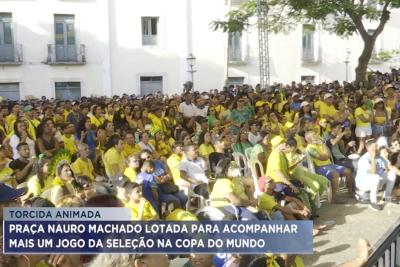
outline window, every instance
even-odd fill
[[[147,46],[154,46],[158,44],[158,24],[159,18],[157,17],[142,17],[142,45]]]
[[[55,43],[56,61],[66,62],[71,61],[77,61],[77,53],[75,31],[75,15],[54,15],[55,35]]]
[[[12,14],[10,13],[0,13],[0,61],[3,62],[9,62],[14,61],[14,48],[13,41],[11,24],[12,20]]]
[[[162,93],[163,89],[163,77],[161,76],[141,76],[140,79],[140,94],[143,96],[150,94],[154,94],[158,92]]]
[[[243,60],[242,53],[242,33],[240,32],[233,32],[228,34],[228,57],[229,61],[241,61]]]
[[[302,54],[303,62],[314,62],[315,60],[314,40],[315,26],[313,25],[308,24],[304,24],[303,26],[302,35]]]
[[[20,96],[19,83],[0,83],[0,94],[3,98],[5,100],[11,100],[15,101],[20,100]]]
[[[228,77],[228,85],[243,85],[244,83],[244,77]]]
[[[305,82],[307,84],[309,83],[314,84],[315,82],[315,76],[313,75],[302,75],[301,78],[301,82]]]
[[[81,83],[79,82],[56,82],[55,85],[55,91],[56,99],[59,100],[65,100],[69,99],[71,100],[76,99],[80,99],[81,95]]]

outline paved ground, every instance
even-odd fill
[[[336,220],[336,225],[329,230],[314,238],[314,255],[304,255],[305,267],[332,267],[352,259],[356,256],[358,240],[360,238],[365,238],[370,241],[372,247],[376,242],[387,230],[392,224],[400,218],[400,205],[396,205],[386,206],[384,210],[379,212],[371,210],[368,205],[360,204],[355,201],[349,201],[349,204],[341,205],[324,203],[320,211],[320,216],[316,222],[323,223],[323,221],[332,220]],[[178,259],[170,264],[171,267],[181,267],[186,260]]]
[[[315,237],[314,242],[314,254],[310,255],[304,256],[305,262],[305,266],[322,267],[330,267],[347,261],[354,258],[357,252],[358,238],[365,238],[370,241],[372,247],[377,241],[387,230],[394,222],[400,218],[400,205],[396,205],[386,206],[384,210],[379,212],[371,210],[368,205],[356,203],[354,200],[350,204],[342,205],[323,205],[320,211],[320,216],[317,222],[322,222],[328,220],[334,220],[337,222],[336,226],[319,236]]]

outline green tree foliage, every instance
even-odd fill
[[[268,21],[268,31],[276,33],[281,32],[288,32],[296,27],[300,23],[312,24],[317,22],[321,24],[324,29],[339,36],[345,37],[359,34],[364,43],[364,47],[360,56],[356,70],[356,78],[359,82],[365,80],[368,63],[371,58],[374,45],[377,38],[381,33],[390,17],[390,10],[400,8],[400,0],[261,0],[262,4],[267,4],[269,8]],[[226,16],[226,20],[218,20],[211,23],[214,31],[219,30],[226,32],[233,32],[242,31],[251,26],[258,26],[249,24],[249,19],[257,14],[257,0],[245,0],[237,10],[230,11]],[[364,24],[367,21],[378,21],[379,23],[373,34],[369,34]]]

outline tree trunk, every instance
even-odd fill
[[[367,80],[367,75],[366,77],[367,72],[368,64],[371,58],[376,39],[371,36],[370,38],[363,39],[364,43],[364,47],[362,52],[358,60],[358,65],[355,70],[357,83],[363,82]]]

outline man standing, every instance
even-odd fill
[[[384,200],[389,201],[395,182],[396,178],[396,174],[392,171],[388,171],[387,167],[387,162],[378,153],[376,139],[370,139],[366,141],[366,146],[367,152],[359,159],[358,163],[358,167],[357,174],[355,180],[356,184],[356,188],[362,191],[370,191],[370,200],[371,202],[370,207],[374,210],[379,211],[383,209],[382,205],[378,204],[377,198],[377,194],[382,185],[385,185],[385,188],[383,196]]]

